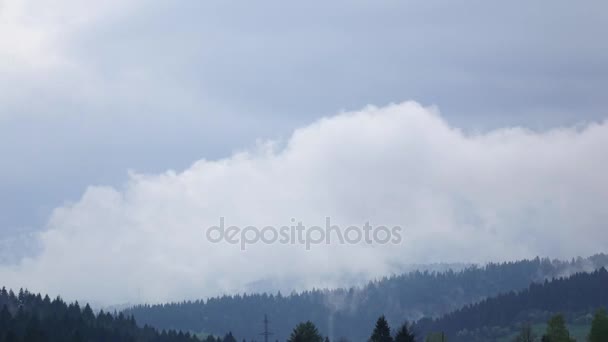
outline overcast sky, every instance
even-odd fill
[[[98,283],[142,267],[128,293],[116,287],[91,299],[109,302],[134,300],[135,289],[157,276],[163,279],[203,278],[213,272],[203,264],[186,262],[191,258],[220,258],[216,252],[179,254],[160,245],[167,233],[192,242],[193,231],[223,215],[264,224],[264,218],[288,215],[321,221],[327,214],[348,222],[371,218],[409,224],[418,245],[430,242],[430,232],[440,230],[469,241],[437,244],[443,249],[428,248],[376,253],[368,259],[393,265],[398,255],[414,262],[449,260],[479,261],[539,254],[564,257],[596,252],[608,241],[581,236],[576,229],[602,236],[606,218],[598,204],[608,201],[607,175],[608,59],[608,4],[604,1],[332,1],[287,2],[283,1],[154,1],[0,0],[0,244],[4,267],[0,272],[13,283],[86,297],[87,283],[66,288],[62,281],[41,275],[40,268],[51,269],[67,278],[88,267],[100,267],[94,256],[74,266],[59,257],[60,251],[99,253],[134,236],[148,235],[133,244],[148,244],[151,254],[132,255],[116,246],[120,260],[102,264],[115,269],[90,280]],[[224,284],[208,284],[207,291],[170,284],[149,289],[146,299],[169,299],[217,293],[224,285],[236,291],[257,278],[226,276]],[[325,270],[368,274],[372,268],[362,261]],[[277,202],[265,196],[279,195],[283,186],[301,200]],[[153,213],[160,208],[184,220],[164,218],[162,229]],[[167,262],[166,269],[145,273],[148,260]],[[259,196],[265,215],[253,214],[251,197]],[[312,284],[326,273],[310,270]],[[293,265],[302,262],[299,252],[287,259]],[[271,255],[260,252],[258,261],[268,262]],[[560,232],[543,243],[549,229]],[[520,243],[531,231],[536,232],[528,243]],[[368,201],[349,200],[370,193]],[[207,184],[209,177],[218,177],[216,185]],[[348,261],[353,252],[338,253]],[[87,240],[95,235],[104,245]],[[170,265],[174,257],[184,268]],[[246,150],[244,159],[233,153]],[[391,272],[388,266],[376,272]]]

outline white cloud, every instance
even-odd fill
[[[469,130],[518,125],[543,129],[586,120],[605,118],[608,50],[602,35],[608,24],[604,17],[608,2],[595,0],[584,6],[571,6],[568,1],[528,4],[471,1],[468,5],[430,4],[426,1],[400,2],[366,2],[329,5],[325,2],[294,4],[274,0],[243,4],[212,1],[176,2],[158,1],[0,0],[0,151],[9,167],[0,169],[0,200],[4,205],[4,215],[0,215],[0,235],[40,226],[40,220],[65,199],[74,199],[85,185],[100,183],[116,186],[126,168],[155,173],[170,167],[181,169],[194,160],[228,155],[235,147],[247,146],[257,138],[286,137],[295,128],[341,108],[360,108],[367,103],[383,103],[410,98],[443,106],[448,121]],[[38,169],[45,169],[47,177],[39,177]]]
[[[288,282],[297,288],[340,284],[344,276],[362,275],[369,278],[392,272],[399,264],[434,261],[481,261],[542,255],[569,257],[602,251],[608,244],[606,231],[608,188],[605,176],[608,172],[608,123],[538,132],[517,128],[502,129],[470,136],[449,125],[433,110],[411,102],[380,108],[372,107],[327,118],[299,129],[285,142],[264,142],[252,149],[221,160],[200,160],[182,172],[169,171],[156,175],[132,174],[123,188],[90,186],[79,201],[55,210],[46,230],[39,235],[42,252],[15,265],[0,267],[0,276],[9,286],[20,286],[108,304],[142,300],[159,301],[197,297],[244,290],[258,280]],[[235,245],[211,244],[205,240],[204,228],[218,223],[220,215],[225,217],[228,225],[288,225],[292,216],[308,225],[323,224],[326,216],[343,227],[368,221],[373,224],[402,225],[405,229],[401,246],[315,246],[308,252],[301,246],[253,245],[244,253]]]

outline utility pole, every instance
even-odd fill
[[[266,314],[264,316],[264,332],[260,333],[260,335],[264,336],[264,341],[267,342],[269,341],[269,336],[274,335],[269,331],[268,326],[269,321]]]

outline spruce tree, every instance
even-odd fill
[[[394,340],[396,342],[415,342],[415,335],[411,330],[407,322],[404,322],[397,331]]]
[[[387,321],[384,315],[383,315],[377,320],[375,328],[368,342],[393,342],[391,335],[390,328]]]
[[[228,334],[226,334],[223,340],[223,342],[237,342],[236,338],[233,336],[232,332],[228,332]]]
[[[294,329],[287,342],[323,342],[323,338],[318,331],[315,325],[312,322],[308,321],[307,322],[298,324]]]

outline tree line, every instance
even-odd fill
[[[519,335],[515,337],[514,342],[576,342],[570,335],[565,323],[563,315],[557,314],[552,317],[547,323],[547,327],[545,332],[539,339],[533,332],[529,324],[524,325]],[[413,327],[406,322],[402,323],[393,335],[385,316],[380,316],[377,321],[371,335],[366,341],[371,342],[410,342],[423,341],[412,331]],[[294,328],[287,342],[330,342],[329,337],[323,337],[315,325],[312,322],[309,321],[299,324]],[[604,342],[608,341],[608,315],[604,309],[600,309],[596,311],[587,340],[590,342]],[[428,334],[424,340],[427,342],[448,342],[448,335],[442,332]],[[348,342],[347,338],[339,338],[336,342]]]
[[[3,287],[0,291],[0,342],[37,342],[41,341],[60,342],[109,341],[126,342],[142,341],[163,342],[173,341],[178,342],[191,342],[199,340],[189,333],[184,333],[173,330],[165,330],[159,331],[149,326],[138,327],[133,316],[127,316],[122,313],[112,313],[101,311],[95,314],[87,303],[83,308],[76,302],[68,304],[59,297],[52,299],[47,295],[34,294],[22,289],[17,294]]]
[[[546,332],[539,338],[537,337],[529,323],[523,325],[518,335],[515,337],[514,342],[575,342],[576,340],[572,338],[565,323],[564,315],[558,314],[552,317],[547,323]],[[603,342],[608,341],[608,315],[605,309],[601,308],[596,311],[592,322],[590,331],[587,337],[587,341],[592,342]]]
[[[569,342],[574,341],[565,325],[566,320],[562,314],[549,314],[553,312],[595,312],[588,337],[590,342],[608,342],[608,318],[603,307],[608,306],[608,272],[604,267],[591,273],[578,273],[571,276],[558,278],[538,284],[531,284],[528,289],[516,292],[510,292],[469,305],[436,319],[422,319],[412,324],[401,323],[393,335],[388,321],[384,315],[377,319],[372,334],[360,339],[351,339],[346,336],[342,336],[332,341],[340,342],[355,341],[384,342],[422,341],[429,342],[470,342],[495,340],[509,335],[512,328],[521,325],[521,329],[514,342]],[[296,325],[289,335],[288,342],[329,342],[330,338],[322,335],[316,324],[309,320]],[[538,317],[550,316],[544,335],[536,336],[531,327],[531,319],[540,322]],[[483,327],[509,327],[510,329],[500,330],[498,335],[492,335],[484,332]],[[236,342],[236,339],[223,340],[219,338],[208,337],[205,342]]]
[[[540,284],[534,283],[524,290],[518,291],[512,291],[472,304],[467,305],[453,312],[434,319],[430,318],[420,319],[414,326],[416,330],[426,334],[435,331],[442,331],[451,336],[451,341],[464,341],[469,342],[477,339],[486,340],[493,336],[483,336],[483,328],[490,327],[509,327],[523,321],[538,321],[550,313],[565,312],[592,312],[598,308],[608,306],[608,272],[605,267],[590,273],[578,273],[569,277],[563,277],[544,282]]]
[[[190,301],[155,305],[139,305],[126,310],[125,314],[134,315],[138,321],[158,328],[221,333],[231,330],[239,336],[254,336],[259,333],[259,318],[266,314],[272,316],[276,337],[285,338],[291,333],[290,328],[303,321],[312,321],[323,331],[331,330],[357,341],[364,340],[369,332],[364,328],[382,314],[390,324],[397,324],[404,319],[412,321],[425,317],[437,317],[454,311],[468,304],[478,302],[501,293],[527,288],[532,283],[542,283],[546,280],[579,270],[599,268],[608,265],[608,255],[598,254],[591,257],[562,261],[538,258],[513,262],[491,263],[482,267],[472,266],[459,271],[448,270],[441,272],[415,271],[371,281],[364,286],[345,289],[319,289],[286,295],[280,293],[242,294]]]
[[[18,296],[2,287],[0,291],[0,341],[14,342],[25,341],[29,342],[48,341],[200,341],[195,335],[172,330],[159,332],[148,326],[138,327],[133,316],[100,312],[96,315],[87,303],[82,309],[77,302],[68,304],[59,298],[52,300],[46,295],[43,299],[40,294],[35,295],[25,290],[20,290]],[[405,320],[393,334],[385,315],[378,318],[371,334],[365,341],[372,342],[411,342],[422,341],[424,335],[426,342],[443,342],[465,340],[469,342],[479,340],[486,341],[488,337],[478,336],[466,336],[450,330],[448,325],[439,325],[434,327],[445,329],[439,332],[421,332],[420,327],[421,322],[411,325]],[[524,324],[514,342],[573,342],[562,314],[552,316],[548,322],[545,334],[537,339],[529,323]],[[341,337],[333,341],[321,334],[313,322],[307,321],[295,325],[286,342],[350,342],[347,338]],[[605,268],[588,275],[578,274],[568,279],[578,285],[584,284],[580,280],[586,278],[588,283],[579,288],[580,291],[605,291],[608,273]],[[601,308],[595,312],[588,338],[590,342],[608,342],[608,316],[605,310]],[[209,335],[202,342],[238,342],[232,332],[228,332],[223,338]],[[563,291],[564,287],[560,280],[555,280],[561,286],[554,289],[548,284],[539,285],[542,292]],[[590,285],[589,279],[600,279],[599,286]],[[565,302],[571,302],[571,298],[564,296]],[[481,304],[470,306],[468,310],[485,304]],[[535,296],[541,292],[532,291]],[[523,291],[519,294],[529,293]]]
[[[404,314],[392,320],[382,312],[380,318],[364,319],[370,315],[366,306],[359,306],[356,311],[362,313],[353,318],[352,313],[338,310],[323,311],[314,309],[322,306],[327,308],[327,298],[318,294],[345,294],[339,291],[310,291],[285,297],[281,295],[248,295],[211,299],[200,304],[214,308],[227,304],[220,327],[212,326],[205,310],[194,311],[192,319],[205,321],[206,330],[176,327],[154,328],[145,322],[139,327],[131,311],[109,313],[102,311],[95,313],[88,304],[82,307],[76,302],[68,304],[59,297],[53,299],[21,290],[16,294],[5,288],[0,289],[0,341],[201,341],[210,342],[238,342],[237,336],[246,337],[259,336],[260,328],[259,319],[266,311],[248,322],[253,325],[252,333],[245,333],[230,314],[234,310],[253,309],[257,304],[262,310],[268,308],[268,303],[292,303],[291,309],[267,312],[273,319],[274,337],[282,341],[317,341],[321,331],[334,331],[339,338],[334,342],[355,341],[417,341],[425,337],[431,341],[437,336],[443,341],[466,341],[487,340],[487,336],[479,333],[483,327],[508,326],[513,327],[522,322],[545,317],[547,313],[564,312],[589,312],[603,306],[608,306],[608,272],[604,267],[591,273],[581,273],[568,277],[561,277],[539,283],[533,283],[523,290],[512,291],[468,305],[436,318],[423,318],[410,325],[402,321],[412,321]],[[387,278],[370,284],[364,288],[371,297],[362,299],[357,304],[368,304],[371,312],[381,310],[380,306],[374,307],[372,302],[383,289],[393,295],[399,293],[399,289],[389,286],[400,284],[396,279],[417,279],[413,283],[431,277],[452,282],[456,279],[475,280],[475,274],[496,275],[495,270],[510,271],[525,268],[531,265],[551,265],[555,271],[555,262],[547,263],[540,258],[531,261],[487,265],[480,274],[478,269],[472,268],[457,272],[432,273],[414,272],[403,276]],[[605,313],[597,312],[590,336],[604,336]],[[564,335],[562,330],[556,328],[551,331],[562,331],[560,334],[548,332],[542,341],[555,341],[556,337]],[[327,328],[328,316],[336,323],[331,330]],[[369,323],[375,321],[376,325],[370,338]],[[547,326],[560,327],[558,317]],[[389,328],[391,324],[400,326],[392,335]],[[168,304],[165,308],[182,309],[181,305]],[[347,296],[356,296],[354,288],[345,292]],[[429,293],[420,289],[420,297],[425,298]],[[200,335],[203,330],[213,335]],[[243,307],[243,302],[249,303],[250,307]],[[284,336],[276,331],[287,331]],[[158,318],[162,318],[167,313],[163,312]],[[412,289],[401,289],[408,293]],[[493,283],[486,279],[484,284]],[[395,304],[399,305],[399,301],[394,298]],[[330,340],[325,336],[322,341]]]

